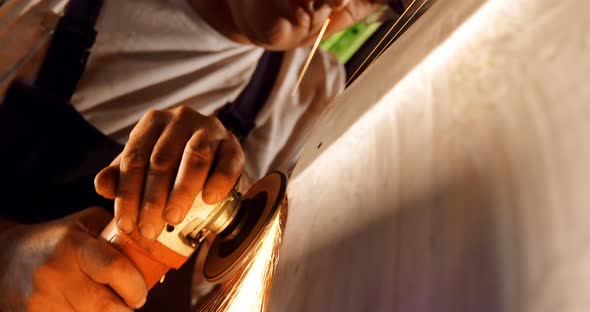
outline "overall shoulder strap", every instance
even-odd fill
[[[44,62],[39,73],[34,86],[68,101],[73,94],[78,83],[85,69],[86,63],[96,38],[95,26],[104,0],[71,0],[67,9],[56,28],[54,36],[50,45]],[[230,103],[218,116],[226,128],[234,133],[239,140],[243,140],[255,126],[255,119],[269,96],[278,74],[282,63],[284,52],[265,51],[259,61],[252,77],[246,87],[234,102]]]
[[[60,20],[57,26],[51,43],[48,49],[45,59],[35,82],[35,86],[46,92],[50,92],[55,96],[68,100],[70,99],[84,71],[91,47],[93,46],[96,36],[95,25],[99,15],[104,0],[71,0],[66,10],[64,15]]]
[[[256,117],[269,97],[278,76],[285,52],[265,51],[259,61],[254,73],[246,87],[240,94],[238,98],[218,113],[218,117],[225,127],[233,133],[240,141],[244,140],[255,126]]]

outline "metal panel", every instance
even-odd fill
[[[293,175],[288,191],[289,213],[280,261],[271,294],[270,311],[583,311],[590,307],[590,220],[590,194],[588,190],[590,171],[590,91],[589,84],[590,62],[590,2],[573,0],[493,0],[487,1],[447,0],[438,2],[350,88],[336,100],[308,142],[305,152]]]

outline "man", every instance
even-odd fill
[[[256,180],[270,170],[287,170],[294,165],[306,135],[310,131],[327,101],[339,93],[343,85],[342,68],[327,54],[319,55],[295,97],[289,95],[308,50],[296,48],[307,46],[313,41],[325,20],[331,18],[328,33],[333,33],[368,15],[383,4],[368,0],[299,0],[223,0],[169,0],[105,1],[97,26],[98,38],[83,76],[72,99],[73,106],[94,127],[118,142],[127,144],[120,155],[96,177],[96,191],[105,197],[115,200],[115,220],[123,231],[139,231],[146,239],[155,239],[166,223],[176,224],[182,220],[196,195],[202,190],[204,201],[212,203],[221,200],[233,186],[243,172],[246,178]],[[1,220],[0,245],[4,249],[0,259],[0,311],[127,311],[143,306],[148,292],[141,275],[128,259],[96,236],[113,216],[101,209],[78,207],[81,212],[49,222],[23,225],[5,218]],[[248,83],[264,49],[286,51],[278,75],[280,83],[275,83],[267,100],[256,117],[256,126],[241,143],[213,115],[228,103],[235,100]],[[59,202],[50,202],[45,210],[61,210]]]

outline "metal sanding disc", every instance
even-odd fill
[[[230,276],[240,267],[261,238],[265,228],[274,218],[278,212],[285,195],[287,180],[285,173],[273,172],[256,183],[243,197],[235,221],[214,239],[205,259],[203,270],[204,276],[209,282],[218,283]]]

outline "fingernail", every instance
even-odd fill
[[[145,303],[147,299],[145,296],[143,299],[139,301],[140,302],[136,305],[136,309],[138,309],[142,307]]]
[[[178,209],[170,209],[165,212],[165,217],[168,223],[173,224],[175,225],[180,223],[182,221],[180,213]]]
[[[215,192],[207,191],[209,192],[204,192],[202,196],[203,199],[206,203],[213,204],[217,203],[219,201],[218,196],[219,195]]]
[[[118,227],[125,232],[130,233],[133,229],[134,224],[133,220],[129,217],[124,216],[124,217],[119,218],[117,222]]]
[[[152,240],[156,238],[156,231],[154,226],[150,224],[145,224],[141,226],[140,231],[141,235],[147,239]]]

